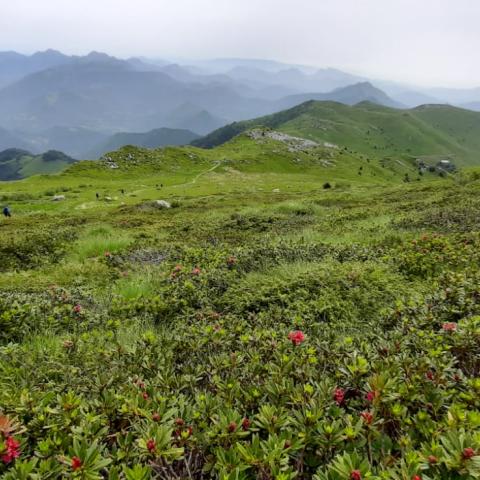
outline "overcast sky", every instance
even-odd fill
[[[0,50],[14,50],[26,53],[52,48],[73,54],[82,54],[95,49],[123,57],[135,55],[142,56],[199,59],[217,57],[265,58],[324,67],[336,67],[355,73],[424,85],[465,86],[480,86],[480,0],[0,0]]]

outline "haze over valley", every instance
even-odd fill
[[[335,69],[286,64],[268,60],[222,59],[206,61],[187,61],[183,64],[140,57],[121,59],[102,53],[92,52],[84,56],[69,56],[55,50],[47,50],[30,55],[24,55],[14,52],[0,52],[0,149],[21,148],[36,154],[49,150],[59,150],[77,159],[96,158],[107,152],[111,145],[120,146],[122,135],[135,143],[131,134],[163,129],[163,136],[149,146],[174,145],[208,133],[231,122],[245,120],[284,110],[310,100],[333,101],[349,105],[366,101],[398,109],[412,108],[424,104],[447,104],[479,111],[480,89],[457,89],[416,87],[357,76]]]

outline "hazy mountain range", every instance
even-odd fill
[[[175,63],[156,59],[134,58],[123,60],[101,53],[93,52],[85,56],[68,56],[52,49],[27,56],[14,52],[0,52],[0,150],[13,147],[29,150],[36,153],[50,149],[61,150],[76,158],[88,158],[104,149],[107,144],[117,145],[118,138],[140,140],[153,130],[164,128],[160,143],[151,145],[178,144],[178,130],[183,130],[186,140],[191,135],[204,135],[226,124],[273,113],[312,99],[334,101],[350,105],[365,101],[396,108],[405,108],[427,103],[448,103],[480,111],[480,89],[462,90],[435,88],[427,89],[367,79],[334,69],[320,69],[265,60],[228,59]],[[129,133],[144,133],[143,136],[129,136]],[[121,137],[110,138],[122,131]],[[160,138],[154,135],[148,138]]]

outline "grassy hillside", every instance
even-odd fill
[[[325,182],[335,186],[347,186],[392,183],[402,183],[407,177],[411,181],[428,181],[437,177],[436,173],[419,174],[413,161],[396,159],[380,160],[357,154],[330,144],[325,145],[282,134],[273,130],[254,129],[236,137],[231,141],[216,148],[207,150],[194,147],[170,147],[154,150],[145,149],[128,146],[110,154],[101,161],[87,161],[75,163],[60,175],[36,178],[29,181],[2,185],[0,191],[30,194],[38,193],[41,200],[43,191],[72,191],[67,196],[69,201],[63,204],[68,209],[85,203],[94,208],[92,189],[106,196],[119,199],[119,193],[122,189],[134,195],[121,198],[124,203],[138,202],[138,198],[154,198],[162,195],[213,194],[243,190],[259,190],[301,191],[321,188]],[[80,188],[81,184],[90,186]]]
[[[479,171],[404,183],[402,172],[349,152],[284,136],[274,131],[252,130],[215,149],[169,148],[154,151],[127,147],[98,162],[78,162],[60,174],[0,184],[0,198],[11,206],[12,217],[0,219],[0,476],[6,479],[29,478],[149,479],[180,478],[349,480],[354,479],[476,479],[479,473],[480,449],[480,290]],[[154,200],[167,200],[172,208],[159,208]],[[63,201],[51,202],[57,191],[66,196]],[[328,179],[334,188],[323,188]]]
[[[33,175],[57,173],[64,169],[74,162],[75,160],[61,152],[51,150],[43,154],[35,155],[25,150],[11,148],[0,152],[0,180],[14,180],[29,177]]]
[[[262,125],[321,142],[330,142],[364,154],[380,157],[403,156],[418,157],[427,156],[450,157],[459,165],[474,165],[480,162],[480,113],[442,105],[428,105],[409,110],[398,110],[369,103],[361,103],[353,107],[331,102],[316,102],[312,101],[279,113],[244,122],[238,122],[218,130],[203,138],[193,142],[194,145],[209,148],[227,141],[235,135],[252,127]]]
[[[189,144],[200,136],[191,131],[182,129],[159,128],[143,133],[135,133],[123,132],[115,134],[105,141],[95,147],[86,157],[96,159],[108,152],[114,151],[126,145],[130,145],[148,148],[156,148],[168,145],[182,145]]]

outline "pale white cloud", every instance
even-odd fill
[[[0,50],[10,49],[27,52],[54,47],[68,53],[84,53],[91,50],[99,50],[123,57],[133,55],[186,58],[237,57],[270,58],[290,62],[342,68],[359,73],[396,80],[425,84],[468,86],[480,85],[480,63],[477,59],[480,46],[480,0],[152,0],[18,0],[12,1],[0,0]]]

